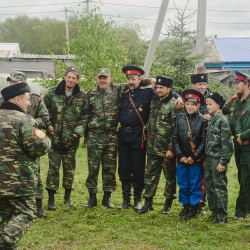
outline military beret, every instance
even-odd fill
[[[235,79],[234,83],[235,82],[236,83],[241,81],[245,81],[249,79],[249,75],[239,71],[235,70],[235,76],[236,74]]]
[[[225,99],[218,93],[216,92],[212,92],[214,93],[210,93],[210,94],[207,98],[207,99],[211,99],[215,101],[220,107],[222,109],[225,103]]]
[[[170,88],[172,88],[173,83],[173,79],[169,78],[170,77],[161,76],[157,76],[156,79],[156,85],[160,85]]]
[[[98,71],[98,75],[96,76],[102,76],[100,75],[107,76],[111,76],[111,70],[107,68],[100,68]]]
[[[199,82],[208,82],[208,75],[205,73],[201,73],[203,74],[192,74],[191,77],[191,81],[194,85],[195,84]]]
[[[76,75],[80,77],[81,75],[80,69],[76,67],[71,66],[67,68],[66,71],[65,75],[67,75],[67,73],[72,72],[76,74]]]
[[[9,75],[11,76],[7,77],[7,81],[11,81],[12,80],[16,82],[19,81],[24,81],[26,80],[26,76],[25,73],[24,73],[20,71],[14,71]]]
[[[128,65],[122,68],[123,73],[127,76],[125,77],[129,78],[132,77],[136,75],[140,76],[145,74],[144,70],[139,67],[131,65]]]
[[[182,91],[181,95],[185,101],[193,102],[197,102],[201,103],[204,102],[204,95],[200,92],[194,89],[187,89],[183,91]]]
[[[27,83],[26,82],[22,82],[17,84],[11,85],[1,90],[1,93],[5,101],[7,101],[12,98],[16,96],[18,96],[27,92],[31,92],[31,90]]]

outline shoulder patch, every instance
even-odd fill
[[[236,95],[232,95],[234,96],[231,96],[230,100],[232,100],[238,98],[238,96]]]
[[[46,134],[41,130],[37,128],[35,128],[34,131],[35,138],[36,137],[39,139],[45,139],[46,138]]]

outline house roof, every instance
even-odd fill
[[[30,59],[49,59],[66,60],[71,60],[75,58],[75,55],[47,55],[31,54],[22,53],[18,56],[13,57],[15,58]]]
[[[18,43],[0,43],[0,57],[3,58],[9,58],[13,57],[21,55],[20,54],[20,48]]]
[[[213,40],[219,52],[223,62],[250,62],[250,37],[248,38],[214,38]]]

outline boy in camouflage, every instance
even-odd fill
[[[152,99],[150,107],[150,112],[148,124],[147,153],[147,164],[144,178],[145,186],[144,199],[145,197],[145,205],[137,212],[141,214],[145,213],[149,210],[153,210],[153,196],[155,196],[156,190],[160,179],[161,171],[163,170],[166,182],[164,195],[166,199],[163,209],[163,214],[170,214],[172,202],[176,197],[176,163],[171,135],[176,115],[175,100],[172,90],[173,79],[162,76],[157,76],[156,81],[156,89],[157,93]]]
[[[208,203],[210,209],[212,213],[209,217],[212,219],[216,219],[214,223],[227,223],[228,216],[227,209],[228,201],[227,182],[227,178],[226,174],[227,170],[227,166],[230,161],[231,157],[233,153],[233,147],[231,139],[231,132],[229,124],[226,118],[222,113],[221,109],[225,103],[225,101],[222,96],[218,93],[214,92],[209,95],[206,100],[207,108],[212,117],[209,123],[208,127],[205,151],[206,158],[205,165],[205,190],[207,195]]]

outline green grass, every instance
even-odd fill
[[[55,211],[47,211],[47,191],[44,192],[44,209],[49,217],[45,220],[41,219],[37,219],[19,243],[19,250],[43,250],[47,249],[60,250],[72,249],[77,250],[92,249],[143,250],[166,249],[186,249],[190,250],[197,249],[250,249],[250,230],[243,227],[245,222],[241,222],[232,220],[234,213],[235,200],[238,192],[237,174],[233,158],[228,171],[229,185],[228,183],[229,195],[229,220],[228,224],[216,225],[211,222],[205,220],[209,214],[207,209],[208,215],[201,215],[197,218],[186,222],[179,219],[178,214],[181,209],[181,206],[176,199],[173,204],[173,211],[170,216],[162,215],[161,213],[164,200],[163,194],[164,188],[164,177],[162,176],[154,201],[154,206],[155,210],[142,215],[138,215],[131,209],[120,211],[116,209],[122,203],[121,185],[117,175],[117,189],[112,196],[112,201],[115,205],[115,209],[106,209],[101,205],[102,193],[101,179],[99,178],[98,206],[90,210],[85,209],[84,205],[88,200],[88,194],[85,184],[87,173],[86,149],[80,147],[77,153],[77,165],[75,183],[76,188],[72,193],[72,200],[74,203],[74,207],[70,208],[63,204],[63,200],[64,190],[60,187],[59,191],[56,195],[56,204],[58,209]],[[41,159],[41,170],[44,183],[48,167],[47,155]]]

